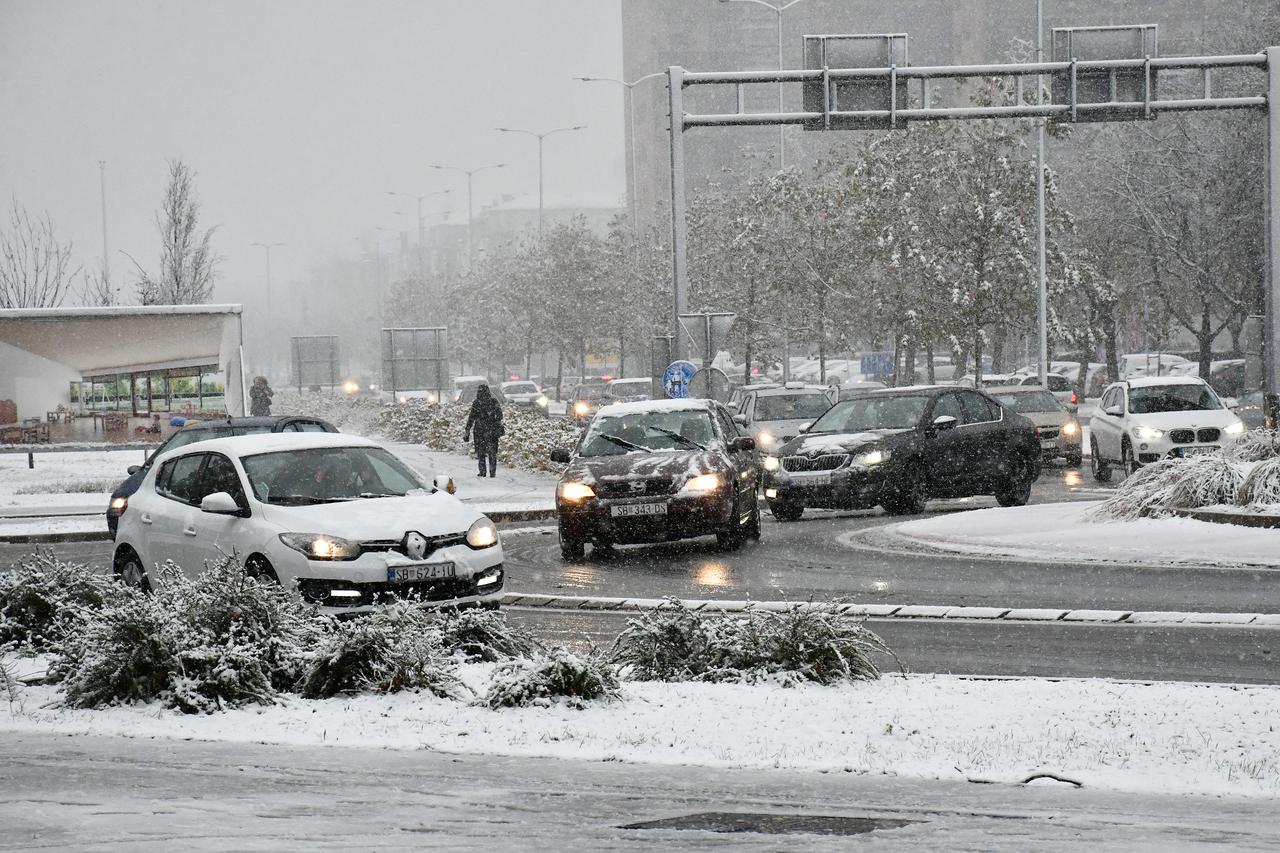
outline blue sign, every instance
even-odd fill
[[[663,385],[666,395],[670,398],[684,399],[688,397],[688,386],[697,369],[691,362],[680,360],[671,363],[666,369],[663,376]]]
[[[876,352],[861,354],[861,372],[865,375],[886,375],[894,373],[894,354],[890,352]]]

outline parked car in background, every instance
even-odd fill
[[[1066,377],[1055,373],[1047,373],[1046,378],[1046,385],[1040,385],[1038,375],[1015,377],[1017,386],[1024,387],[1031,387],[1041,390],[1046,390],[1060,403],[1067,405],[1077,405],[1078,401],[1074,387]]]
[[[1042,454],[1046,461],[1063,457],[1069,466],[1079,466],[1082,462],[1082,433],[1079,422],[1055,395],[1038,385],[1021,384],[1014,386],[989,388],[987,393],[1007,410],[1011,410],[1028,418],[1035,426]]]
[[[488,385],[493,396],[501,403],[506,402],[499,384],[491,383],[486,377],[475,375],[473,376],[460,376],[453,379],[455,401],[467,405],[475,401],[478,388],[482,385]]]
[[[840,509],[869,508],[878,504],[891,514],[920,513],[929,498],[994,494],[1002,507],[1026,504],[1031,488],[1041,469],[1041,448],[1032,422],[979,391],[943,386],[920,386],[873,391],[835,404],[800,435],[779,447],[763,458],[765,496],[772,513],[779,521],[794,521],[809,507]]]
[[[535,382],[526,380],[514,380],[501,383],[499,387],[502,396],[508,404],[517,408],[525,409],[544,416],[548,416],[549,399],[542,390]]]
[[[551,454],[552,460],[568,466],[557,487],[556,500],[561,553],[566,560],[582,558],[586,542],[604,550],[616,544],[652,543],[714,534],[722,548],[735,548],[747,538],[759,538],[760,512],[758,501],[759,465],[753,438],[738,435],[728,410],[717,402],[699,399],[663,400],[610,405],[597,411],[574,450],[558,449]]]
[[[1265,413],[1263,395],[1263,391],[1250,391],[1240,396],[1232,410],[1244,423],[1247,429],[1259,429],[1265,427]]]
[[[589,421],[601,404],[605,387],[603,383],[578,384],[573,389],[567,404],[567,417],[573,422],[584,424]]]
[[[729,399],[726,405],[730,411],[737,413],[739,411],[744,397],[749,391],[772,389],[782,387],[780,383],[767,382],[763,381],[749,383],[744,385],[738,385],[733,387],[730,393]]]
[[[793,382],[777,388],[748,390],[744,393],[734,420],[752,436],[761,450],[768,450],[784,443],[797,435],[802,425],[814,421],[830,408],[836,395],[831,387]]]
[[[1090,421],[1090,451],[1093,476],[1102,483],[1110,480],[1112,467],[1117,465],[1127,474],[1146,464],[1170,457],[1182,457],[1211,452],[1231,442],[1246,430],[1244,422],[1226,407],[1208,384],[1196,377],[1161,376],[1138,378],[1114,383],[1106,389]]]
[[[109,532],[115,537],[120,516],[127,510],[130,498],[136,491],[157,457],[165,453],[194,443],[211,439],[256,434],[314,432],[337,433],[336,427],[324,420],[316,417],[287,415],[279,416],[226,418],[188,423],[172,434],[153,451],[141,466],[130,466],[127,470],[128,476],[111,494],[106,514]]]
[[[225,555],[238,554],[251,575],[283,586],[332,614],[349,614],[405,598],[453,605],[497,603],[503,583],[503,553],[496,526],[486,516],[428,483],[388,451],[368,439],[344,435],[273,434],[214,439],[167,452],[148,471],[120,525],[114,550],[113,568],[126,583],[146,590],[165,581],[155,567],[171,561],[190,577]]]
[[[857,381],[841,385],[836,388],[837,400],[841,400],[850,399],[863,393],[870,390],[876,390],[888,387],[885,383],[874,381]]]
[[[600,405],[604,406],[622,402],[635,402],[655,399],[653,379],[647,378],[629,378],[627,379],[616,379],[607,383],[601,396]]]

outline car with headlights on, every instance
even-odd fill
[[[637,378],[615,379],[606,383],[600,402],[601,407],[624,402],[635,402],[655,399],[653,379],[646,378]]]
[[[114,571],[126,583],[146,590],[165,582],[164,566],[171,562],[188,575],[198,574],[206,564],[236,554],[251,575],[283,585],[325,612],[339,615],[362,612],[403,598],[452,606],[481,604],[496,607],[504,581],[503,552],[496,527],[490,519],[429,482],[376,442],[346,434],[260,434],[208,440],[165,453],[156,459],[120,521],[113,554]]]
[[[793,382],[780,387],[745,391],[734,419],[747,433],[755,438],[758,447],[764,452],[777,447],[798,435],[800,426],[815,420],[828,410],[838,395],[838,388]]]
[[[1083,462],[1080,424],[1054,393],[1041,386],[1023,384],[1015,386],[987,388],[988,394],[1005,408],[1021,414],[1031,420],[1035,426],[1044,460],[1048,462],[1062,457],[1069,466],[1076,467]]]
[[[1090,421],[1090,450],[1093,475],[1100,482],[1110,481],[1113,466],[1118,466],[1126,474],[1134,472],[1142,465],[1172,457],[1183,458],[1215,451],[1232,442],[1247,430],[1242,419],[1225,406],[1214,390],[1200,378],[1189,376],[1153,376],[1135,378],[1114,383],[1106,388]]]
[[[605,384],[592,382],[579,384],[573,388],[566,410],[568,419],[573,423],[584,424],[588,422],[601,405],[604,395]]]
[[[510,406],[528,410],[535,414],[548,415],[549,399],[536,383],[526,380],[514,380],[501,383],[499,387],[502,396]]]
[[[793,439],[772,450],[763,459],[765,497],[774,516],[782,522],[799,519],[806,508],[865,509],[879,505],[890,514],[922,513],[928,499],[993,494],[1002,506],[1024,505],[1029,499],[1031,486],[1041,471],[1041,450],[1033,422],[979,391],[945,386],[914,386],[871,391],[836,404]]]
[[[616,404],[598,410],[572,452],[563,448],[552,451],[551,460],[568,466],[556,488],[556,505],[561,552],[566,561],[583,557],[587,542],[602,550],[617,544],[654,543],[715,534],[721,548],[737,548],[746,538],[759,538],[760,510],[757,497],[760,471],[754,438],[739,435],[728,409],[711,400],[674,399]]]
[[[157,456],[190,444],[211,439],[253,434],[313,432],[338,433],[336,427],[322,419],[310,416],[288,415],[282,416],[231,417],[203,421],[191,421],[173,433],[150,454],[141,466],[130,466],[127,470],[128,476],[111,494],[106,514],[109,531],[114,539],[120,515],[128,510],[130,497],[135,493]]]

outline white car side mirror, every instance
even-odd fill
[[[438,475],[433,479],[433,484],[437,490],[444,491],[451,495],[456,493],[456,486],[451,476],[445,475]]]
[[[218,514],[237,514],[241,512],[241,508],[230,494],[226,492],[217,492],[205,496],[201,502],[200,509],[204,512]]]

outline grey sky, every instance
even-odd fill
[[[502,193],[523,195],[537,192],[536,143],[529,137],[493,132],[496,124],[541,129],[587,123],[588,130],[547,140],[547,194],[623,195],[623,101],[620,86],[574,82],[573,75],[621,75],[620,0],[450,0],[179,2],[175,0],[0,0],[0,201],[15,197],[33,211],[49,211],[63,237],[74,239],[77,263],[97,268],[102,249],[97,160],[106,159],[111,271],[117,284],[132,280],[132,267],[117,247],[154,266],[158,248],[152,217],[162,194],[167,158],[181,156],[196,170],[206,223],[221,226],[214,243],[226,259],[215,299],[236,302],[262,281],[262,253],[251,241],[287,243],[273,254],[273,280],[280,284],[303,277],[309,264],[333,250],[356,251],[355,237],[375,227],[417,228],[413,201],[387,197],[386,190],[421,193],[453,187],[452,195],[426,200],[427,211],[452,206],[454,222],[465,218],[465,178],[425,168],[432,161],[466,166],[505,161],[512,167],[476,177],[477,208]]]

